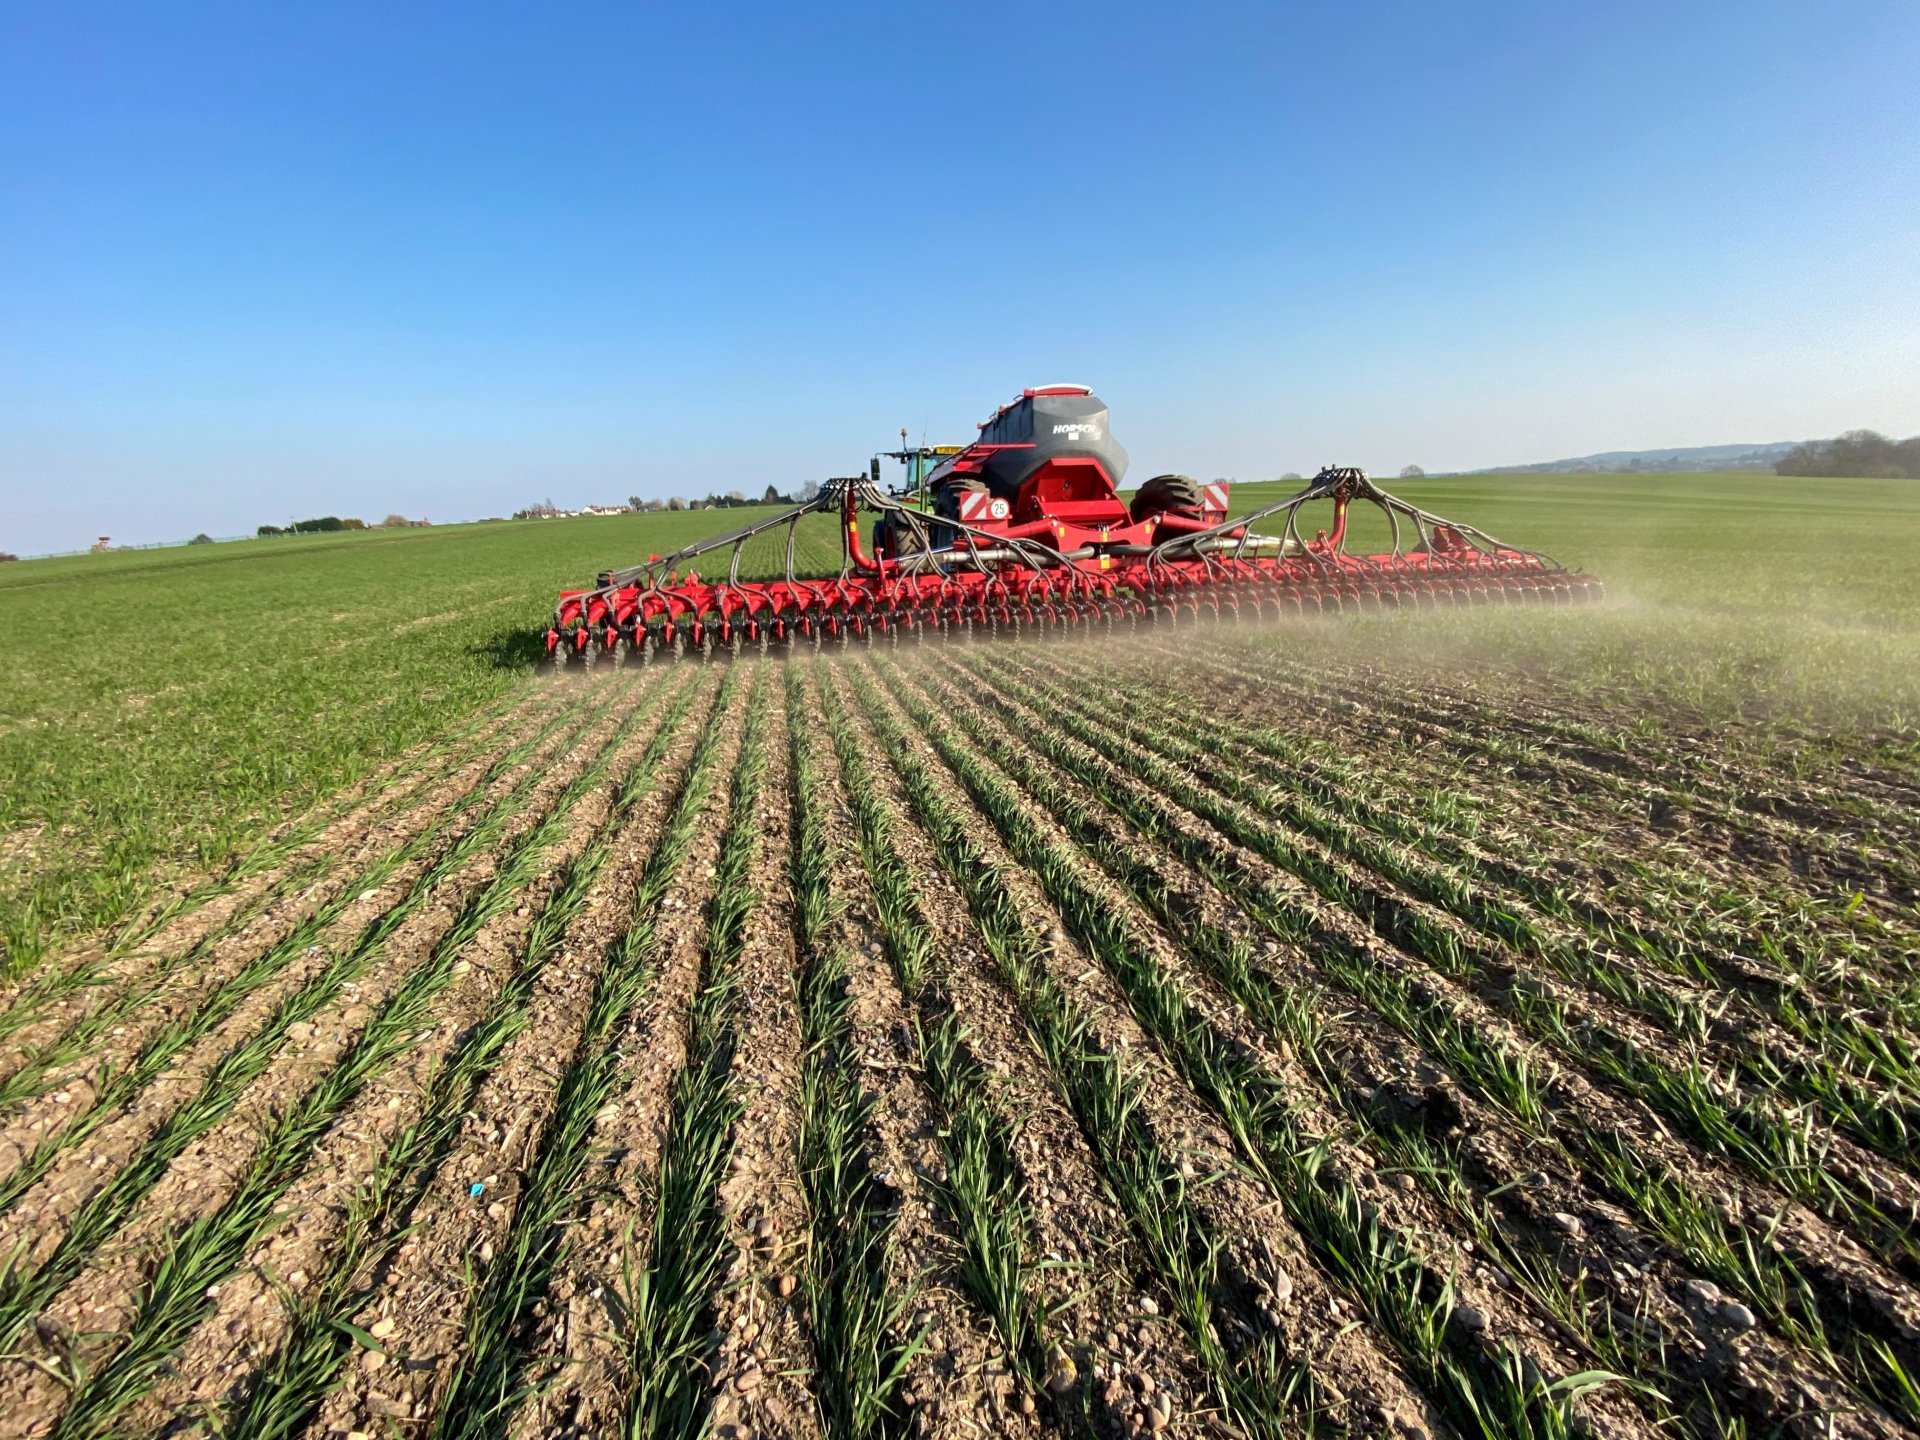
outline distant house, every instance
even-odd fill
[[[633,513],[634,507],[627,504],[605,505],[589,505],[573,510],[557,508],[550,502],[514,512],[514,519],[539,519],[572,518],[583,516],[601,516]]]

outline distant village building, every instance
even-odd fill
[[[633,513],[635,507],[630,504],[598,505],[589,505],[576,509],[563,509],[556,507],[550,501],[514,512],[514,519],[538,519],[571,518],[582,516],[603,516]]]

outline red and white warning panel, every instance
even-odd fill
[[[1217,513],[1224,516],[1228,509],[1229,482],[1217,481],[1203,485],[1203,510],[1208,513]]]
[[[985,491],[966,491],[959,498],[958,518],[964,523],[978,524],[990,521],[1004,521],[1010,513],[1008,502]]]

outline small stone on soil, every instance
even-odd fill
[[[1701,1279],[1689,1279],[1683,1284],[1682,1289],[1687,1298],[1700,1304],[1710,1306],[1717,1305],[1721,1299],[1721,1291],[1713,1282]]]

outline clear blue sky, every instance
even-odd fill
[[[0,547],[21,552],[242,530],[297,514],[484,516],[549,496],[563,503],[789,484],[854,468],[898,431],[951,440],[1025,383],[1084,380],[1108,400],[1137,470],[1257,477],[1334,462],[1452,469],[1622,448],[1810,437],[1858,426],[1920,431],[1920,6],[1906,0],[1805,3],[1016,5],[135,4],[65,0],[0,9]]]

